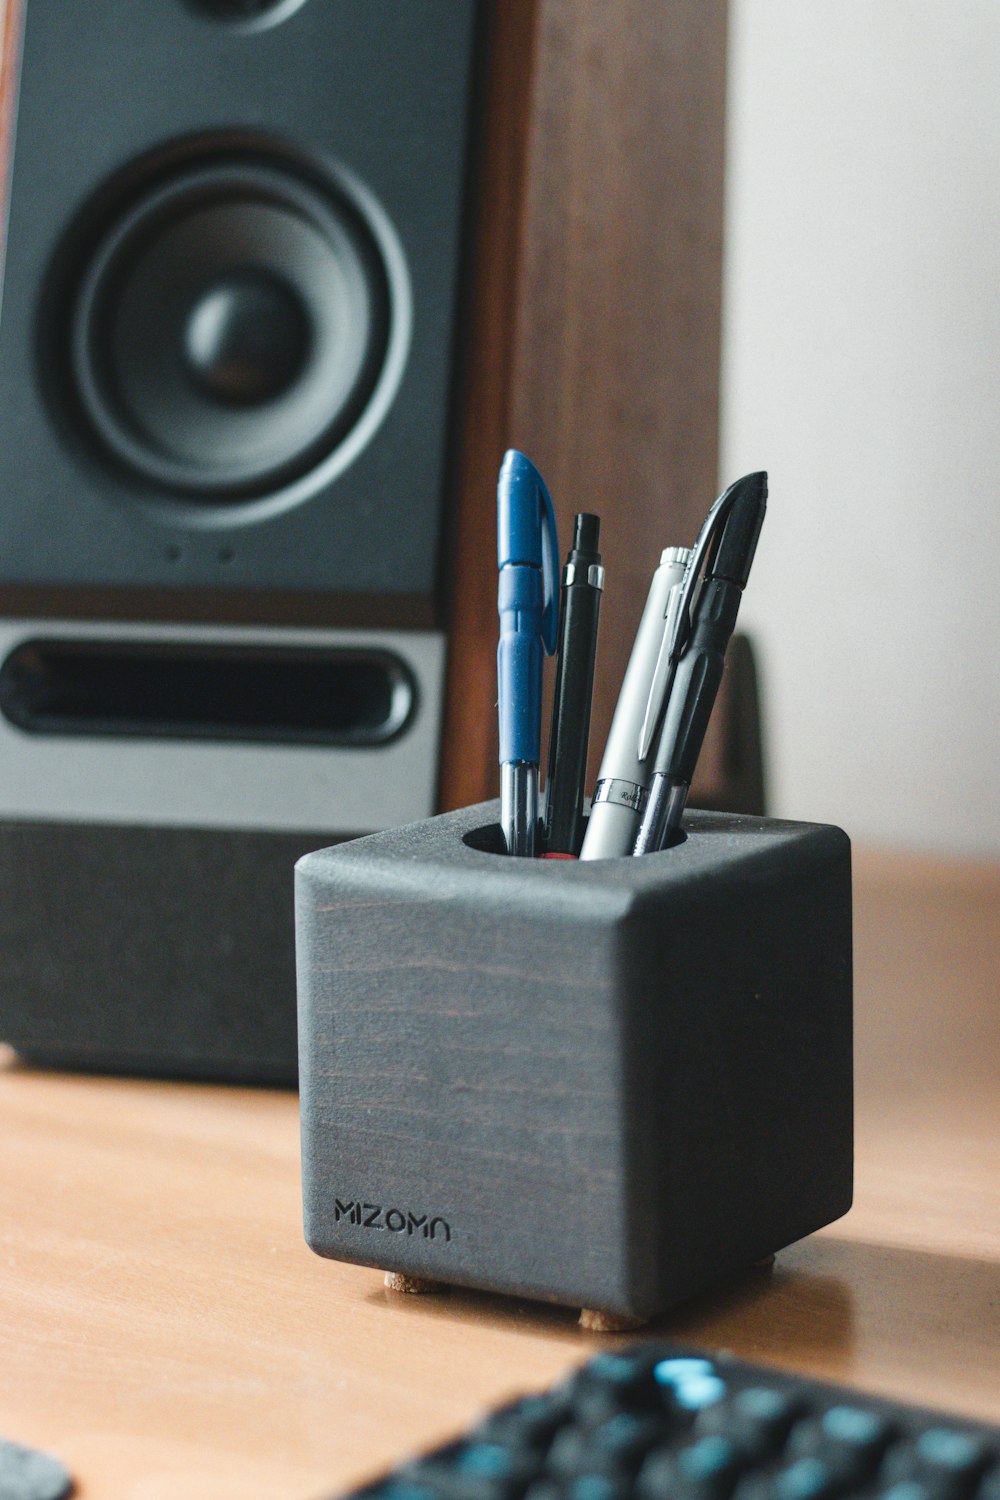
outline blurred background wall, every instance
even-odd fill
[[[957,853],[1000,854],[1000,51],[1000,4],[995,0],[881,0],[732,0],[729,58],[721,470],[727,480],[749,468],[769,468],[772,502],[741,619],[761,650],[772,812],[839,822],[859,841]]]

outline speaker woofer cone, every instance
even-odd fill
[[[74,382],[86,416],[105,448],[158,490],[215,501],[266,494],[310,470],[344,438],[365,408],[385,359],[391,311],[387,277],[375,239],[360,212],[337,190],[326,191],[282,165],[240,161],[188,167],[144,194],[108,228],[90,259],[73,310],[71,356]]]

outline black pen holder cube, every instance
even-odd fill
[[[846,1213],[852,1195],[852,1025],[850,844],[834,827],[704,813],[688,814],[684,843],[645,858],[580,862],[512,859],[504,855],[496,804],[486,804],[305,856],[296,871],[303,1177],[306,1238],[321,1255],[433,1280],[538,1298],[645,1320],[731,1271],[776,1251]]]

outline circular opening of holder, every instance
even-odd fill
[[[500,855],[507,855],[507,849],[500,823],[493,823],[470,831],[463,835],[463,843],[470,848],[484,853]]]
[[[469,831],[462,836],[462,842],[468,847],[479,852],[507,857],[508,852],[500,823],[493,823]],[[668,848],[672,848],[686,841],[687,835],[683,829],[678,829]],[[557,860],[546,861],[547,864],[568,864],[579,863],[572,857],[563,857]],[[631,854],[620,858],[632,858]],[[592,861],[599,864],[605,861]]]

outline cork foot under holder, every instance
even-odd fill
[[[632,1326],[837,1218],[850,1206],[852,1169],[850,851],[846,835],[831,827],[702,813],[688,815],[685,842],[656,856],[589,862],[514,860],[504,855],[493,803],[307,855],[296,871],[303,1180],[306,1237],[317,1253],[389,1271],[398,1290],[419,1291],[428,1283],[488,1289],[577,1307],[587,1328]]]
[[[579,1323],[583,1330],[600,1333],[618,1333],[632,1331],[642,1327],[649,1320],[584,1308],[580,1310]],[[391,1292],[408,1295],[429,1295],[448,1290],[447,1286],[439,1282],[391,1271],[384,1274],[384,1287]]]
[[[609,1312],[598,1309],[582,1308],[579,1315],[579,1325],[584,1331],[602,1334],[616,1334],[636,1331],[648,1323],[648,1319]],[[404,1295],[416,1296],[440,1294],[449,1290],[447,1284],[388,1270],[384,1276],[384,1286],[387,1291]],[[756,1268],[770,1271],[776,1261],[773,1253],[753,1263]]]

